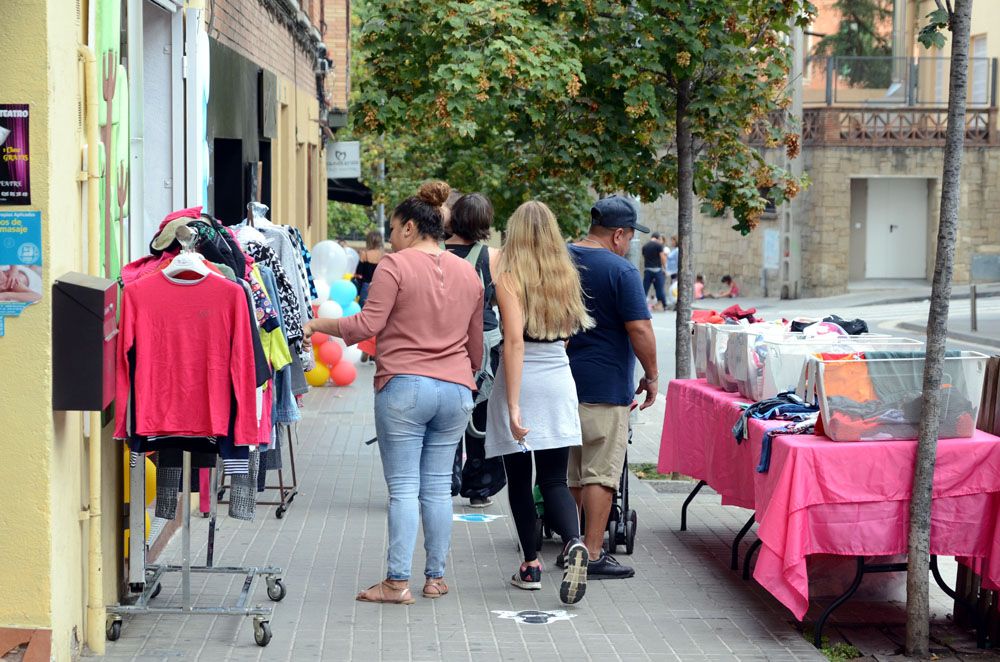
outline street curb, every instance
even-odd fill
[[[949,331],[947,335],[954,340],[985,346],[1000,348],[1000,339],[991,338],[979,336],[969,333]],[[900,322],[897,326],[902,329],[926,334],[926,327],[917,323],[907,322]]]

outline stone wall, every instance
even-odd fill
[[[943,148],[920,148],[808,147],[803,150],[804,168],[812,183],[801,195],[798,207],[801,211],[796,221],[801,231],[801,270],[800,297],[829,296],[846,293],[850,274],[851,180],[855,178],[890,177],[919,177],[928,179],[928,251],[924,258],[929,280],[933,273],[943,157]],[[778,220],[765,218],[754,232],[745,237],[731,229],[732,219],[707,217],[695,212],[693,244],[695,272],[704,274],[709,290],[718,288],[721,276],[728,273],[734,276],[747,296],[778,295],[777,272],[763,272],[763,229],[778,228]],[[963,163],[959,234],[955,260],[954,281],[960,284],[969,282],[971,258],[976,253],[1000,253],[1000,151],[985,147],[966,149]],[[674,198],[665,197],[642,206],[642,216],[646,225],[667,235],[676,234],[677,204]]]

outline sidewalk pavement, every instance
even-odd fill
[[[790,613],[755,583],[742,581],[728,566],[730,542],[750,513],[725,507],[706,489],[691,507],[688,532],[679,532],[679,512],[685,493],[662,493],[632,477],[630,495],[639,520],[635,554],[618,558],[636,568],[634,579],[590,583],[584,602],[567,608],[558,601],[557,543],[547,542],[541,557],[546,564],[542,591],[525,593],[507,582],[519,563],[515,533],[503,491],[485,513],[500,516],[492,522],[455,522],[447,576],[451,594],[437,600],[418,599],[411,607],[356,603],[354,594],[384,577],[386,492],[376,447],[362,443],[374,436],[370,365],[361,365],[355,386],[317,389],[309,394],[296,448],[301,492],[282,520],[274,517],[274,507],[260,507],[254,523],[221,518],[215,549],[216,564],[273,564],[283,568],[288,595],[281,603],[269,603],[262,585],[255,590],[254,602],[274,606],[272,643],[264,649],[254,644],[250,619],[233,617],[142,616],[126,619],[120,641],[108,643],[107,660],[366,660],[474,660],[481,662],[505,660],[684,660],[824,660],[798,630]],[[887,649],[893,644],[870,622],[905,621],[899,603],[857,603],[847,604],[832,621]],[[663,412],[663,401],[639,416],[630,461],[655,461]],[[230,603],[239,592],[243,580],[193,576],[192,590],[198,604]],[[564,610],[570,619],[540,624],[522,624],[499,616],[497,611]],[[207,520],[193,519],[194,559],[205,559]],[[178,604],[181,596],[177,579],[165,584],[157,603]],[[179,562],[181,536],[175,536],[160,561]],[[949,609],[942,593],[933,593],[932,609],[941,621]],[[419,590],[422,544],[414,557],[415,579]],[[455,512],[483,513],[464,507],[464,500],[455,499]],[[830,627],[832,641],[839,631]]]
[[[870,284],[866,282],[851,284],[848,293],[827,297],[785,300],[775,297],[740,297],[734,300],[724,299],[705,299],[694,302],[695,309],[710,309],[721,310],[736,302],[743,308],[756,307],[759,311],[779,308],[798,311],[810,311],[833,312],[849,308],[919,302],[929,300],[931,295],[931,285],[916,281],[904,281],[897,283],[890,281],[877,281]],[[1000,289],[994,285],[979,285],[977,295],[978,299],[989,299],[1000,296]],[[970,296],[970,287],[966,285],[955,285],[952,290],[952,301],[968,300]]]

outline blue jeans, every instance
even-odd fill
[[[648,294],[650,285],[654,285],[657,300],[665,307],[668,305],[665,289],[665,280],[666,272],[662,269],[658,271],[652,271],[645,268],[643,284],[644,294]]]
[[[452,525],[451,477],[456,449],[473,408],[472,392],[465,386],[421,376],[400,375],[392,378],[375,397],[375,417],[377,438],[389,495],[388,520],[389,540],[387,578],[391,580],[409,580],[419,521],[423,523],[426,557],[425,577],[443,578],[449,548]]]

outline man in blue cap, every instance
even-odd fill
[[[641,410],[655,402],[658,379],[655,338],[639,270],[624,258],[636,231],[648,233],[650,229],[638,224],[636,208],[630,200],[620,196],[611,196],[598,201],[591,210],[591,226],[587,236],[568,248],[578,267],[589,313],[595,319],[596,327],[571,337],[567,349],[578,393],[583,446],[570,448],[568,482],[581,510],[586,513],[585,543],[590,555],[588,579],[628,578],[635,572],[603,551],[603,539],[614,495],[618,487],[626,453],[630,407],[635,394],[646,393]],[[634,381],[635,363],[637,356],[644,370],[637,389]]]

